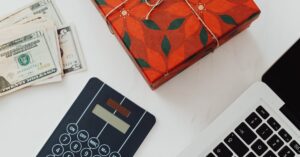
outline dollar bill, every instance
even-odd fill
[[[57,27],[60,27],[64,25],[64,21],[56,5],[53,0],[38,0],[29,5],[25,7],[20,9],[17,11],[2,18],[0,18],[0,28],[4,28],[5,27],[10,26],[19,22],[27,18],[29,18],[35,15],[42,15],[50,19],[55,23]]]
[[[59,41],[61,54],[62,56],[63,68],[64,74],[69,74],[86,70],[86,66],[83,55],[82,51],[77,35],[75,27],[73,25],[71,26],[66,26],[59,29],[58,30]]]
[[[78,37],[76,29],[74,25],[70,25],[59,28],[58,31],[57,29],[59,45],[60,49],[60,53],[62,61],[62,66],[64,74],[69,74],[83,71],[87,69],[83,54]],[[19,22],[18,24],[35,23],[43,23],[47,21],[48,19],[44,17],[40,16],[34,16],[32,17],[27,19]]]
[[[38,15],[34,15],[34,16],[29,17],[15,23],[14,25],[23,25],[31,23],[43,23],[49,21],[50,19],[43,16]]]
[[[47,20],[42,22],[28,23],[20,25],[13,25],[0,30],[1,35],[0,36],[0,41],[10,38],[14,39],[15,38],[21,34],[22,34],[25,32],[35,31],[39,30],[43,30],[45,38],[49,44],[49,49],[50,49],[56,63],[56,65],[62,68],[61,57],[59,50],[60,52],[60,50],[57,32],[57,28],[56,27],[51,20]]]
[[[80,44],[74,26],[65,26],[65,23],[58,9],[53,0],[35,0],[33,3],[14,12],[0,19],[0,96],[8,94],[22,88],[61,81],[64,74],[69,74],[86,70],[86,66]]]
[[[49,49],[51,49],[52,54],[57,66],[61,68],[62,70],[62,65],[60,51],[59,44],[58,40],[57,29],[53,22],[47,18],[36,18],[32,17],[34,18],[29,18],[14,25],[1,30],[4,37],[6,36],[23,33],[22,32],[26,29],[27,30],[41,28],[39,29],[43,29],[47,30],[45,36],[48,41],[49,45]],[[38,81],[37,83],[33,83],[31,86],[41,85],[51,83],[58,82],[62,80],[62,74],[64,73],[60,69],[61,73],[60,74],[52,77],[45,80]],[[0,35],[0,39],[1,41],[1,37]]]
[[[33,27],[33,28],[38,26],[46,28],[49,39],[50,40],[52,44],[51,49],[55,49],[53,50],[59,53],[55,55],[59,56],[58,57],[61,67],[63,66],[62,63],[62,61],[60,53],[60,48],[58,36],[57,32],[57,28],[54,24],[52,20],[43,16],[36,16],[36,15],[29,18],[23,20],[19,22],[12,26],[26,27]],[[14,29],[17,30],[19,29]]]
[[[35,30],[30,33],[26,34],[24,33],[16,37],[12,40],[9,38],[5,40],[0,40],[0,96],[8,94],[20,89],[27,87],[36,82],[47,79],[54,76],[58,75],[62,72],[55,62],[55,60],[50,48],[50,44],[46,36],[45,30]]]
[[[50,43],[53,45],[49,48],[51,48],[53,52],[53,55],[57,58],[55,58],[61,70],[61,71],[60,75],[55,76],[48,79],[47,80],[43,80],[33,84],[33,86],[41,85],[58,82],[62,81],[63,77],[63,68],[62,59],[60,51],[59,41],[58,40],[57,27],[55,27],[52,23],[52,27],[51,24],[51,20],[45,18],[40,20],[30,22],[30,24],[41,25],[42,25],[48,29],[47,33],[49,37]]]

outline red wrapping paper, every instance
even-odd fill
[[[122,6],[118,7],[123,1],[119,0],[92,0],[101,14],[105,17],[111,12],[107,19],[112,30],[152,89],[158,88],[162,84],[170,79],[224,43],[246,28],[258,17],[261,12],[253,0],[187,0],[196,13],[188,5],[185,0],[165,0],[152,11],[148,20],[146,17],[152,7],[148,6],[144,0],[130,0]],[[197,18],[197,14],[203,21],[203,22]],[[149,1],[154,4],[157,1]]]

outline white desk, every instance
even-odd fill
[[[90,77],[96,76],[152,113],[157,117],[157,123],[137,153],[135,157],[175,157],[196,136],[245,90],[254,82],[260,79],[261,75],[279,58],[300,35],[300,0],[294,0],[285,1],[279,0],[261,0],[257,1],[262,10],[262,16],[253,24],[251,28],[236,37],[217,50],[170,81],[154,92],[148,86],[118,42],[108,29],[104,20],[88,0],[56,0],[63,15],[68,22],[72,22],[76,25],[88,66],[88,71],[67,77],[60,83],[25,89],[4,97],[0,97],[0,157],[31,157],[36,155],[78,95]],[[27,4],[32,0],[0,0],[0,16]]]

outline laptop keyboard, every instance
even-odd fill
[[[240,123],[228,136],[207,155],[207,157],[256,157],[260,156],[265,157],[292,157],[300,155],[300,147],[299,143],[294,140],[287,130],[284,129],[262,106],[260,106],[246,118],[244,122]]]

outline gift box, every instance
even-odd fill
[[[107,22],[108,26],[122,44],[133,61],[153,90],[176,75],[200,59],[220,46],[240,32],[247,28],[259,15],[261,12],[253,0],[92,0]]]

